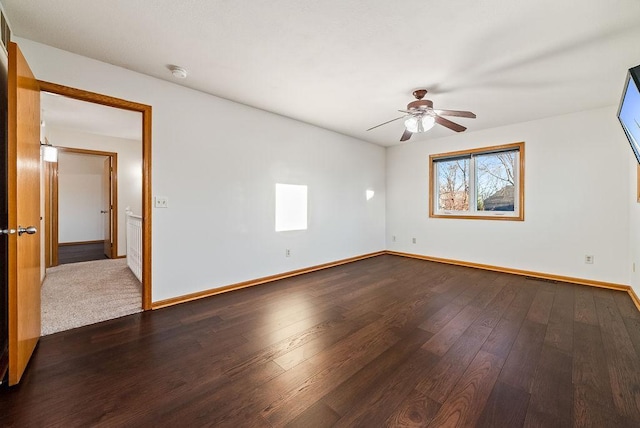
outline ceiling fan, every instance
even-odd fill
[[[422,100],[427,93],[427,89],[420,89],[413,92],[413,96],[417,99],[408,104],[406,110],[397,110],[407,114],[367,129],[368,131],[397,120],[401,119],[405,119],[405,130],[399,141],[407,141],[415,133],[427,132],[437,123],[450,129],[456,132],[463,132],[467,128],[441,116],[454,116],[468,118],[476,118],[475,114],[469,111],[447,110],[438,109],[434,110],[432,100]]]

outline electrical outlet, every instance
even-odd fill
[[[285,257],[290,257],[291,255],[290,249],[286,249],[285,252]]]
[[[155,208],[168,208],[168,197],[164,196],[156,196],[155,199],[154,204]]]
[[[392,242],[396,242],[396,237],[394,234],[392,237]]]
[[[416,237],[412,238],[412,243],[415,244],[416,244],[416,238],[414,238]]]
[[[592,255],[585,255],[585,263],[588,264],[593,264],[594,262],[594,256]]]

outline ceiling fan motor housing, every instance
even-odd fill
[[[433,104],[431,100],[417,100],[412,102],[407,105],[407,109],[410,110],[416,109],[417,110],[429,110],[433,109]]]

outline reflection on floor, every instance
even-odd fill
[[[640,314],[627,292],[563,283],[552,283],[508,274],[385,255],[160,309],[42,338],[19,387],[0,389],[0,426],[116,426],[355,427],[582,427],[640,427]]]

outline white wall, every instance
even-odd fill
[[[630,284],[633,288],[636,294],[640,297],[640,204],[637,200],[638,162],[629,147],[629,182],[631,183],[628,196],[630,221],[629,225],[629,230],[630,244],[629,248],[631,263],[635,265],[635,272],[631,271],[631,279]],[[619,131],[622,135],[622,130]]]
[[[387,248],[392,250],[477,263],[629,285],[630,276],[629,235],[629,149],[617,121],[614,106],[482,131],[465,133],[428,141],[416,142],[390,148],[387,153]],[[429,218],[428,199],[428,159],[431,154],[525,141],[525,222]],[[594,265],[584,264],[586,254],[594,255]],[[417,244],[410,243],[412,236],[417,238]]]
[[[99,212],[105,209],[102,205],[102,180],[105,157],[99,156],[81,155],[69,153],[60,153],[58,160],[58,196],[59,210],[58,214],[59,238],[59,243],[65,243],[100,240],[104,239],[104,224],[105,216]]]
[[[169,197],[169,209],[153,209],[153,301],[385,249],[622,284],[633,282],[637,292],[640,279],[631,273],[631,262],[640,254],[639,208],[628,204],[632,186],[628,148],[615,117],[615,106],[503,127],[388,148],[385,191],[385,149],[358,140],[23,39],[17,39],[37,78],[153,105],[153,194]],[[525,222],[474,220],[430,219],[428,215],[428,154],[515,142],[526,141]],[[309,185],[309,231],[276,233],[274,229],[274,195],[276,182]],[[375,189],[376,196],[367,202],[364,196],[366,189]],[[584,264],[585,253],[596,256],[594,265]],[[284,258],[285,248],[291,249],[291,258]],[[385,245],[385,197],[387,208]]]
[[[16,39],[37,78],[151,105],[153,109],[152,194],[169,197],[169,209],[153,209],[152,237],[153,255],[153,285],[152,300],[156,301],[221,286],[381,250],[385,248],[385,149],[339,134],[123,69],[23,39]],[[309,230],[275,233],[275,186],[277,182],[308,185],[309,211]],[[365,192],[368,188],[376,191],[374,198],[366,202]],[[291,258],[283,257],[287,248],[291,250]]]
[[[141,141],[112,137],[47,126],[47,137],[50,143],[57,146],[118,153],[117,162],[118,211],[117,215],[118,227],[118,256],[126,256],[126,208],[130,207],[135,214],[142,214],[142,148]]]

